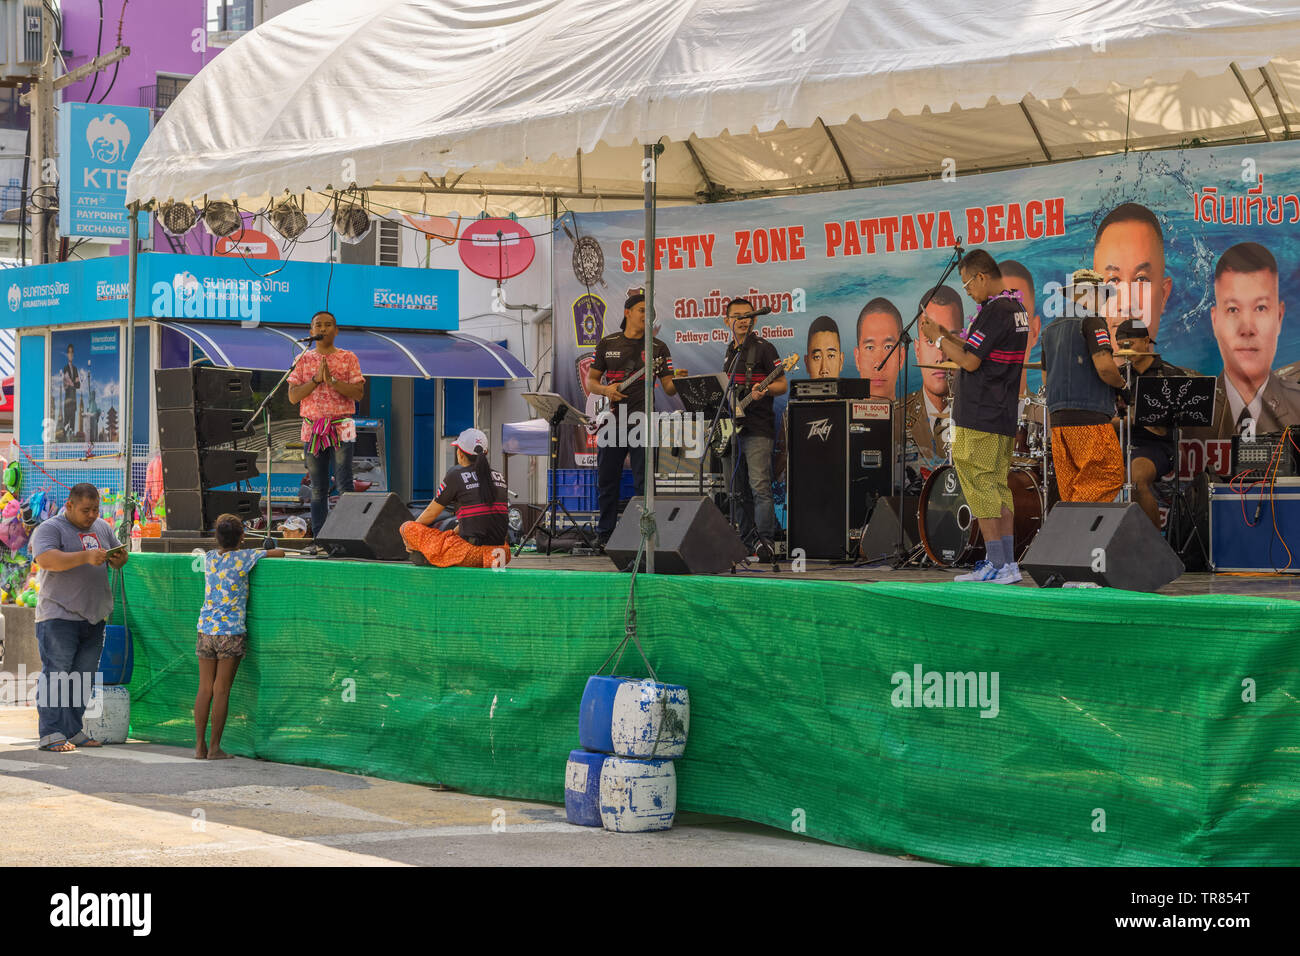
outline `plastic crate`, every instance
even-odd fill
[[[586,512],[595,511],[598,506],[597,476],[595,469],[558,469],[555,474],[555,489],[556,497],[565,508],[571,512]]]

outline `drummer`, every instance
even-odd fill
[[[1079,269],[1071,277],[1070,295],[1074,306],[1070,314],[1057,319],[1043,329],[1041,337],[1047,404],[1051,420],[1052,453],[1060,500],[1072,502],[1112,502],[1124,485],[1124,459],[1112,422],[1116,406],[1115,392],[1126,385],[1115,363],[1107,322],[1092,309],[1105,279],[1092,269]]]
[[[1159,505],[1154,490],[1154,483],[1162,477],[1172,472],[1177,462],[1172,433],[1166,427],[1134,425],[1132,433],[1131,471],[1136,501],[1159,530],[1161,524]],[[1136,377],[1183,376],[1191,373],[1162,359],[1153,352],[1154,343],[1144,322],[1136,319],[1127,319],[1118,326],[1116,333],[1120,350],[1142,353],[1127,360]]]

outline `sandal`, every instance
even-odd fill
[[[39,749],[43,751],[56,752],[63,753],[76,751],[77,747],[66,739],[58,743],[40,746]]]

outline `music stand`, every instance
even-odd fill
[[[516,557],[528,539],[534,536],[549,514],[551,519],[546,555],[550,557],[557,530],[557,509],[562,511],[578,531],[586,546],[593,547],[593,543],[585,528],[578,523],[559,499],[556,486],[559,452],[559,430],[561,425],[585,425],[591,422],[589,418],[556,393],[539,392],[521,394],[536,416],[547,420],[550,432],[550,466],[548,478],[548,500],[545,509],[538,515],[533,524],[520,540],[515,552]]]
[[[687,411],[693,414],[715,413],[710,426],[704,434],[704,449],[698,484],[700,496],[704,496],[704,480],[705,466],[712,451],[712,438],[722,411],[726,409],[725,399],[729,390],[726,373],[719,372],[689,376],[681,376],[674,379],[678,397]]]
[[[1207,560],[1206,547],[1181,485],[1181,464],[1180,431],[1183,427],[1211,427],[1215,408],[1216,380],[1213,376],[1182,375],[1178,376],[1139,376],[1134,389],[1134,426],[1171,428],[1174,451],[1174,469],[1175,491],[1167,520],[1167,535],[1173,548],[1184,561],[1189,548],[1196,543],[1203,563]],[[1183,520],[1191,524],[1191,532],[1184,540],[1181,535]],[[1132,428],[1130,429],[1128,454],[1131,463]]]

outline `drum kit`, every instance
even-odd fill
[[[1054,487],[1045,390],[1021,398],[1013,458],[1008,480],[1014,503],[1014,541],[1017,560],[1021,558],[1040,529],[1050,504],[1049,495]],[[923,486],[919,501],[918,528],[922,546],[929,560],[942,567],[971,565],[984,557],[985,546],[979,524],[966,501],[949,451],[947,462],[930,473]],[[956,363],[942,362],[922,368],[957,369]],[[1025,369],[1042,369],[1041,363],[1025,363]]]

